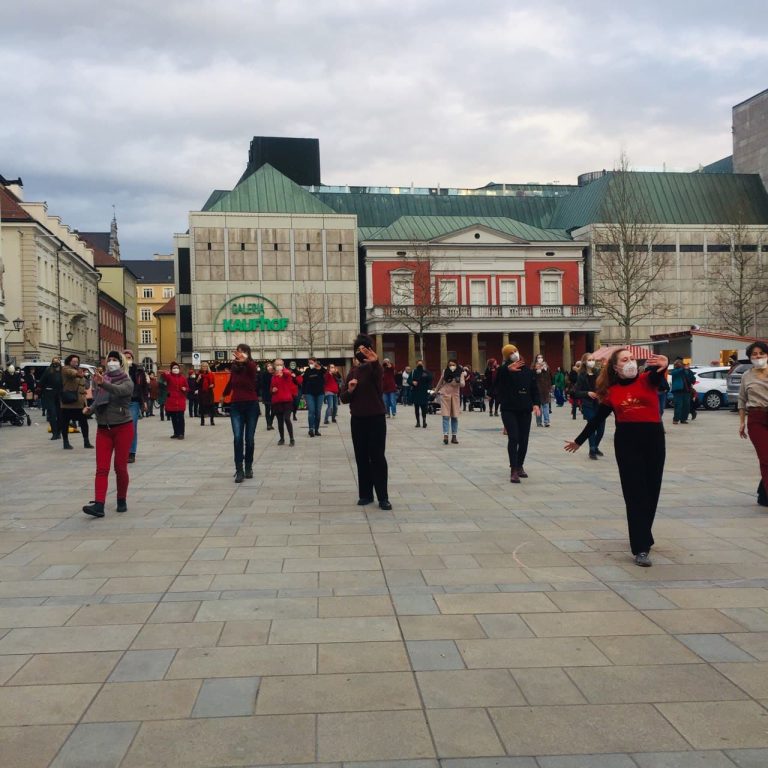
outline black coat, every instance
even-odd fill
[[[531,411],[534,405],[540,405],[540,396],[534,373],[530,368],[524,367],[518,370],[511,370],[504,364],[498,368],[495,384],[495,398],[499,402],[502,411]]]
[[[418,367],[412,371],[409,379],[411,386],[411,401],[414,405],[425,406],[429,403],[429,395],[428,391],[432,383],[433,379],[432,373],[423,368]]]

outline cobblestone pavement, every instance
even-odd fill
[[[388,422],[392,512],[357,507],[347,410],[317,438],[308,440],[302,413],[296,448],[276,447],[276,432],[257,431],[256,479],[234,486],[229,421],[221,418],[213,428],[188,421],[185,442],[169,441],[170,425],[154,418],[141,421],[139,458],[133,467],[128,514],[116,515],[113,484],[104,520],[89,519],[78,510],[91,498],[94,457],[74,434],[75,451],[65,452],[39,426],[0,429],[0,761],[5,768],[153,768],[314,764],[470,768],[764,768],[768,761],[768,514],[753,503],[758,468],[751,445],[737,437],[737,419],[731,412],[703,413],[691,426],[668,426],[668,458],[652,569],[636,568],[627,553],[624,513],[608,427],[602,460],[589,461],[586,449],[570,457],[561,448],[581,424],[556,407],[551,429],[533,429],[527,481],[510,486],[500,420],[475,412],[462,417],[459,446],[442,444],[438,419],[416,431],[410,411]]]

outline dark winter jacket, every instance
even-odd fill
[[[432,383],[433,379],[432,373],[418,365],[411,373],[409,377],[409,382],[411,386],[411,401],[414,405],[427,406],[429,399],[429,395],[428,391]]]
[[[302,376],[302,394],[319,396],[324,394],[325,390],[325,369],[321,367],[310,368],[308,367],[304,372]]]
[[[510,370],[507,365],[503,363],[497,371],[495,385],[495,398],[499,402],[502,411],[531,411],[533,406],[541,403],[538,386],[536,384],[534,372],[529,367],[524,367],[518,370]]]

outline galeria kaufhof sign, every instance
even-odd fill
[[[259,331],[272,332],[284,331],[288,328],[290,319],[284,316],[276,304],[263,296],[255,294],[243,294],[232,298],[222,306],[217,314],[214,324],[216,330],[221,330],[225,332],[255,332]]]

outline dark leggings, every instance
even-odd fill
[[[381,415],[351,418],[351,433],[358,475],[359,499],[372,499],[375,491],[377,499],[381,502],[388,499],[388,465],[385,457],[386,439],[386,425],[385,414]]]
[[[620,424],[616,425],[614,441],[615,452],[626,509],[631,550],[634,555],[649,551],[654,543],[652,528],[660,495],[665,459],[665,440],[663,426],[659,423],[638,423]]]
[[[290,439],[293,440],[294,436],[292,422],[292,403],[272,403],[272,412],[276,419],[279,432],[280,440],[284,440],[285,430],[287,429]]]
[[[420,413],[423,420],[426,425],[427,407],[428,406],[424,405],[414,404],[414,408],[416,419],[417,426],[420,424]]]
[[[174,437],[184,437],[185,433],[185,411],[180,411],[168,412],[168,415],[172,423]]]
[[[82,435],[84,444],[89,444],[89,426],[88,419],[80,410],[74,409],[67,409],[61,408],[59,412],[61,414],[59,418],[59,427],[61,431],[63,446],[69,445],[69,435],[68,430],[70,421],[77,422]]]
[[[523,467],[527,453],[532,417],[532,410],[522,410],[506,411],[502,410],[501,417],[507,433],[507,446],[510,465],[511,470]]]

